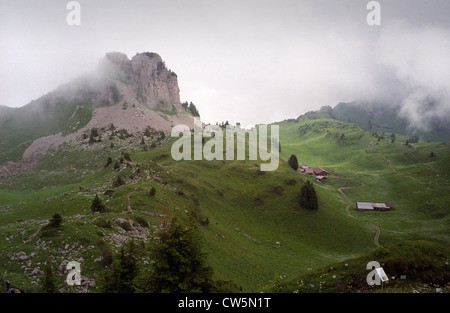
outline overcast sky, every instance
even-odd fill
[[[401,113],[420,126],[422,116],[420,107],[427,96],[437,100],[438,105],[431,114],[450,114],[450,90],[449,86],[450,60],[450,0],[390,0],[378,1],[381,5],[381,26],[369,26],[366,21],[368,0],[165,0],[151,1],[79,0],[81,7],[81,26],[69,26],[66,21],[68,0],[0,0],[0,104],[13,107],[22,106],[76,77],[93,70],[106,52],[116,51],[125,52],[130,59],[138,52],[152,51],[160,54],[169,68],[177,73],[182,101],[194,101],[204,121],[213,123],[227,120],[244,124],[267,123],[295,117],[310,110],[351,100],[387,101],[403,103]]]

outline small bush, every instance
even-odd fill
[[[102,219],[97,219],[94,223],[94,225],[98,226],[98,227],[110,229],[112,228],[112,222],[109,220],[108,220],[101,218]]]
[[[136,222],[141,226],[146,228],[149,227],[149,223],[142,217],[140,216],[136,216],[135,219]]]
[[[123,185],[124,183],[123,179],[122,178],[120,174],[114,181],[112,185],[115,188],[117,188]]]
[[[275,186],[272,191],[276,194],[281,195],[282,195],[284,190],[283,187],[279,186]]]
[[[43,228],[45,229],[58,228],[61,226],[62,222],[62,216],[58,213],[54,213],[54,214],[47,225]]]
[[[101,263],[106,267],[112,266],[111,265],[113,261],[113,254],[106,246],[102,246],[102,254]]]
[[[127,152],[123,154],[123,157],[126,161],[131,162],[132,162],[131,158],[128,152]]]
[[[379,246],[375,252],[376,256],[380,258],[388,256],[390,254],[390,250],[389,249],[382,246],[380,246],[380,248]]]
[[[110,157],[108,157],[107,161],[104,167],[107,168],[112,162],[112,158]]]
[[[295,181],[297,180],[291,179],[286,181],[285,180],[285,184],[291,186],[295,186],[297,182]]]
[[[92,202],[91,207],[91,211],[94,212],[98,212],[102,213],[106,212],[106,207],[103,203],[99,198],[97,194],[96,196]]]
[[[152,186],[149,192],[150,196],[155,196],[156,193],[156,189],[153,187]]]
[[[203,226],[207,226],[209,223],[209,218],[207,217],[200,217],[198,220],[199,223]]]
[[[127,232],[132,230],[132,227],[129,221],[124,221],[122,222],[118,222],[118,225]]]

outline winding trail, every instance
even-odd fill
[[[372,224],[375,228],[376,229],[376,233],[374,237],[374,244],[378,247],[380,246],[379,239],[381,232],[381,230],[379,226],[374,223],[373,222],[358,218],[351,214],[350,209],[353,203],[350,199],[343,191],[343,189],[356,188],[360,188],[365,186],[366,185],[362,182],[361,181],[361,186],[354,187],[348,186],[346,186],[338,188],[339,193],[341,193],[346,200],[347,200],[348,204],[346,207],[346,211],[347,215],[353,218],[364,222],[368,222]]]
[[[390,168],[394,171],[392,172],[396,172],[396,170],[392,165],[391,159],[390,161],[386,156],[383,155],[384,160],[388,163],[389,168]]]
[[[130,193],[128,194],[126,198],[127,200],[127,205],[128,211],[132,213],[133,212],[131,207],[130,200],[130,196],[135,192],[138,187],[136,186],[134,190]]]
[[[127,200],[127,208],[130,213],[133,213],[133,210],[131,206],[130,197],[136,190],[139,187],[137,186],[136,186],[133,191],[128,194],[126,198]],[[144,211],[141,210],[137,212],[139,212],[149,216],[154,217],[164,218],[165,216],[165,215],[157,213]]]

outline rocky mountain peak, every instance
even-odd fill
[[[125,54],[118,52],[112,52],[106,54],[104,59],[100,62],[100,71],[114,80],[122,94],[132,94],[139,103],[145,107],[152,109],[156,108],[166,111],[171,111],[173,105],[178,108],[180,104],[180,91],[178,86],[177,75],[166,67],[165,63],[157,53],[147,52],[136,54],[130,61]],[[133,101],[135,99],[127,99]]]

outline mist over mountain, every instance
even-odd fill
[[[22,107],[14,109],[0,106],[0,162],[11,160],[15,161],[40,153],[44,153],[52,146],[56,147],[66,142],[76,141],[91,128],[109,127],[111,124],[132,134],[143,133],[148,126],[157,131],[169,132],[175,124],[193,125],[193,116],[181,105],[179,88],[176,74],[167,68],[159,54],[149,52],[136,54],[130,61],[124,53],[112,52],[105,55],[94,71],[63,85]]]
[[[422,116],[413,123],[409,116],[405,116],[405,107],[400,103],[396,104],[378,102],[355,101],[346,103],[342,102],[333,107],[329,106],[325,106],[316,111],[310,111],[298,117],[296,121],[310,120],[322,118],[330,118],[342,121],[348,123],[354,123],[366,131],[379,132],[395,133],[408,136],[415,136],[419,137],[421,141],[441,141],[446,143],[450,143],[450,119],[444,115],[439,116],[435,113],[436,108],[433,102],[428,103],[420,108],[420,111],[414,113]]]

